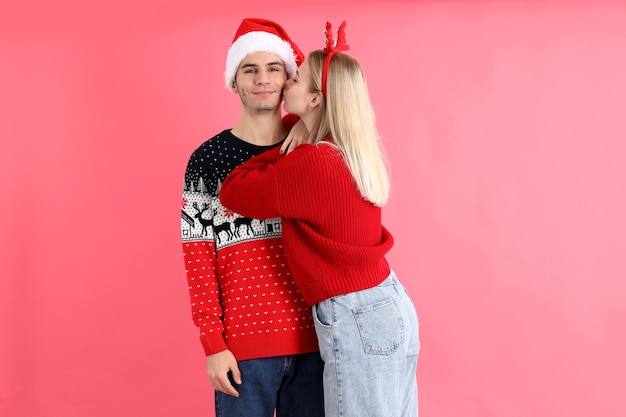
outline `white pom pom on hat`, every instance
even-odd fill
[[[298,67],[304,60],[304,55],[297,46],[289,37],[282,27],[274,22],[265,19],[249,18],[245,18],[242,22],[237,31],[227,55],[226,68],[224,75],[225,85],[227,89],[232,89],[233,82],[238,68],[242,60],[248,55],[257,52],[268,52],[277,55],[284,62],[287,73],[290,77],[294,77]]]

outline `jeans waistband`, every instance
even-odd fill
[[[379,284],[379,286],[390,286],[399,283],[398,279],[394,271],[392,269],[389,275],[388,275],[386,279]]]

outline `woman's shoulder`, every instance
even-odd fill
[[[300,145],[294,149],[291,153],[294,157],[305,158],[326,158],[331,157],[342,158],[342,155],[339,149],[330,143],[326,142],[322,142],[315,144],[304,144]]]
[[[280,162],[281,168],[289,171],[296,170],[300,172],[305,172],[309,175],[316,176],[325,175],[329,172],[336,172],[346,167],[342,154],[335,146],[327,143],[320,143],[316,144],[301,144],[283,158]]]

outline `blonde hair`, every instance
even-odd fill
[[[314,144],[326,143],[334,146],[341,152],[363,198],[378,206],[383,206],[388,200],[390,184],[386,158],[375,123],[375,116],[369,96],[365,76],[359,63],[351,56],[337,52],[332,56],[327,75],[326,96],[322,99],[319,118],[311,132]],[[311,76],[311,92],[321,92],[321,84],[322,70],[326,54],[321,50],[311,52],[308,58]],[[332,136],[332,141],[327,140],[328,135]]]

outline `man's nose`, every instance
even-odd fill
[[[259,70],[257,74],[257,80],[256,80],[258,84],[263,84],[269,82],[268,72],[264,70]]]

